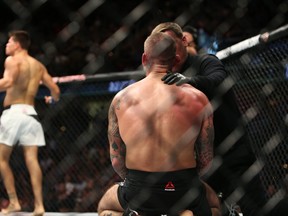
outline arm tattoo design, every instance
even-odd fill
[[[117,172],[120,177],[124,179],[126,175],[127,171],[127,169],[125,163],[126,150],[126,146],[122,139],[119,131],[119,127],[117,117],[115,112],[115,108],[113,104],[111,104],[109,111],[109,115],[108,117],[109,121],[108,130],[108,136],[110,147],[110,156],[111,162],[115,171]],[[119,111],[120,108],[120,100],[118,100],[116,106]]]
[[[120,137],[120,135],[119,130],[117,117],[115,111],[115,110],[113,103],[110,107],[108,117],[109,123],[108,130],[108,134],[111,139],[114,136]]]
[[[197,161],[197,166],[199,170],[200,175],[202,175],[209,166],[211,164],[213,157],[213,149],[214,133],[213,120],[211,115],[206,121],[205,126],[202,131],[201,134],[196,142],[195,149],[196,147]]]
[[[120,110],[120,106],[121,100],[119,98],[116,103],[116,109],[119,110]]]

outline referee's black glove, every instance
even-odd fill
[[[176,84],[178,86],[182,85],[183,84],[187,83],[191,84],[190,81],[191,83],[191,79],[190,77],[186,77],[183,75],[179,73],[175,73],[169,72],[160,79],[164,82],[164,83],[169,85]]]

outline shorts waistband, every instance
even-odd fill
[[[6,110],[10,109],[11,107],[11,105],[3,107],[3,111]]]
[[[10,110],[17,113],[22,113],[28,115],[37,115],[37,113],[34,107],[34,106],[26,104],[14,104],[10,105],[3,107],[3,111],[7,111],[7,110],[11,111]]]
[[[168,180],[166,179],[173,180],[182,182],[186,182],[188,178],[190,183],[192,180],[193,179],[198,179],[199,176],[196,168],[188,168],[190,169],[185,169],[176,171],[164,172],[148,172],[144,171],[134,170],[129,169],[128,171],[127,178],[131,180],[137,180],[143,182],[147,182],[147,183],[152,180],[152,182],[154,178],[156,182],[160,182]]]

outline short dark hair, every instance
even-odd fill
[[[189,25],[182,28],[183,32],[187,32],[191,34],[193,37],[195,43],[198,47],[198,31],[195,27],[191,26],[190,27]]]
[[[144,50],[150,59],[151,60],[158,62],[160,64],[167,65],[171,64],[171,60],[176,57],[176,45],[174,39],[170,36],[161,32],[156,32],[147,37],[147,38],[144,43]]]
[[[17,31],[13,31],[9,32],[9,37],[13,37],[13,38],[16,42],[20,42],[19,43],[23,49],[28,50],[28,49],[30,46],[31,42],[30,37],[28,33],[28,32],[20,30],[15,30]]]

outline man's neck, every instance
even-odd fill
[[[20,50],[16,50],[12,56],[23,56],[28,55],[28,54],[27,50],[22,49]]]
[[[168,72],[166,71],[169,71],[168,67],[163,65],[152,65],[147,73],[147,75],[150,74],[163,74]]]

